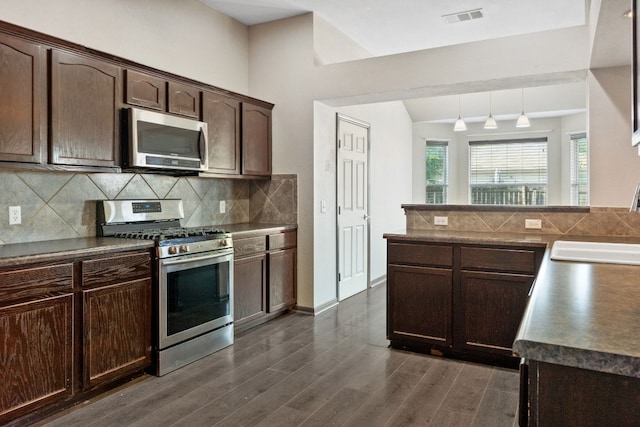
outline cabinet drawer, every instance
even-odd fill
[[[388,263],[433,266],[440,266],[451,267],[453,264],[453,250],[452,246],[424,244],[406,243],[388,242]]]
[[[237,257],[245,256],[266,251],[266,236],[260,236],[251,238],[239,239],[233,241],[234,249],[234,256]]]
[[[293,231],[294,232],[286,232],[274,234],[268,236],[268,243],[269,250],[273,250],[280,249],[289,248],[297,246],[297,232]]]
[[[27,268],[15,271],[0,273],[0,304],[21,300],[26,300],[70,292],[73,290],[73,265],[69,263],[65,264],[33,268]]]
[[[530,273],[535,273],[536,268],[535,263],[535,251],[531,250],[517,249],[479,248],[481,247],[461,247],[461,268],[467,268],[502,271]]]
[[[82,287],[87,287],[104,286],[112,284],[133,281],[139,279],[151,277],[151,258],[148,252],[143,253],[132,253],[110,257],[88,260],[82,262]]]

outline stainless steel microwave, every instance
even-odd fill
[[[196,120],[179,117],[163,113],[133,108],[129,108],[127,113],[128,139],[126,149],[125,166],[134,167],[174,170],[203,171],[208,170],[207,137],[207,124]]]

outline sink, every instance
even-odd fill
[[[554,242],[551,251],[551,259],[556,260],[582,262],[608,263],[617,264],[640,265],[640,244],[612,243],[581,241],[564,241],[561,240]]]

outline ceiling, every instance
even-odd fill
[[[631,40],[630,24],[620,17],[629,7],[629,0],[392,0],[199,0],[205,4],[249,26],[313,12],[344,33],[374,56],[380,56],[491,39],[584,25],[593,26],[595,35],[591,60],[592,68],[630,64],[630,47],[620,41]],[[404,102],[414,122],[426,121],[452,124],[458,113],[459,98],[455,96],[417,99]],[[567,115],[586,110],[586,95],[569,106],[556,107],[547,105],[534,109],[536,97],[548,96],[548,88],[527,87],[526,97],[529,101],[527,111],[531,118]],[[479,121],[486,117],[489,92],[462,95],[463,113],[467,112],[471,121]],[[521,90],[507,90],[494,95],[498,110],[493,113],[500,119],[500,101],[505,105],[503,116],[511,118],[518,115],[523,105]],[[482,18],[450,23],[442,16],[481,9]],[[576,84],[552,87],[556,99],[570,96],[576,99]],[[592,1],[602,5],[596,22],[587,22]],[[478,104],[478,111],[472,110],[472,104]],[[444,114],[441,108],[445,105],[449,106]],[[583,84],[581,90],[586,94]]]
[[[375,56],[379,56],[515,35],[576,26],[585,24],[586,14],[586,0],[452,0],[299,0],[200,0],[205,4],[247,25],[252,25],[312,12],[318,15],[348,36]],[[449,24],[442,16],[481,8],[483,18]]]

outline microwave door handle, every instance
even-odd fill
[[[205,164],[205,168],[208,168],[208,159],[206,158],[207,154],[206,140],[205,135],[205,130],[202,128],[200,128],[199,135],[199,144],[200,158],[203,159],[203,163]]]

